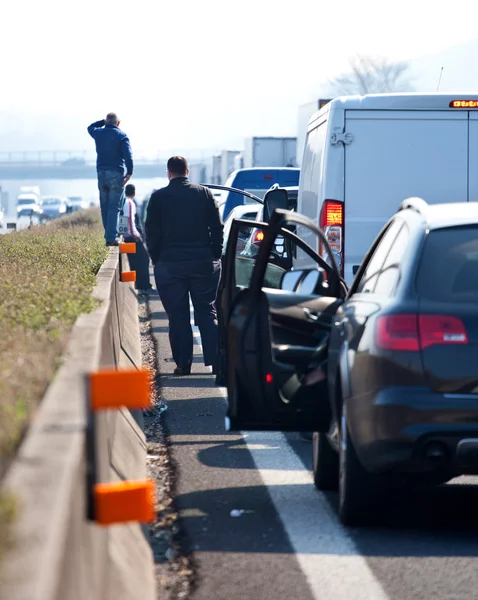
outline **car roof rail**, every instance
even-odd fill
[[[406,199],[401,203],[399,207],[399,211],[409,209],[414,210],[420,214],[425,215],[428,211],[429,206],[427,202],[421,198],[417,197],[411,197]]]

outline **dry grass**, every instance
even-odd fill
[[[72,326],[78,316],[95,308],[91,293],[95,283],[95,276],[107,254],[98,209],[91,209],[32,229],[0,236],[0,476],[2,475],[24,432],[58,365]],[[0,497],[0,525],[14,512],[10,509],[2,511],[2,502]]]

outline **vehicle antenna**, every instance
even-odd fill
[[[437,93],[439,90],[439,89],[441,82],[443,71],[443,67],[442,65],[440,72],[437,88]]]

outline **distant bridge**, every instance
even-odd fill
[[[96,179],[96,153],[88,151],[16,151],[14,152],[0,152],[0,184],[2,179],[7,180],[78,179]],[[134,155],[134,179],[148,179],[166,176],[166,170],[167,160],[174,152],[170,154],[161,153],[155,157],[147,157],[139,155]],[[206,159],[213,155],[215,151],[196,151],[186,153],[191,165],[203,163]]]

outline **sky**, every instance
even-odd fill
[[[476,37],[475,2],[446,3],[440,11],[436,0],[402,0],[396,4],[371,0],[332,2],[312,0],[279,1],[155,0],[84,0],[76,2],[61,0],[18,0],[1,7],[0,55],[2,59],[0,91],[0,149],[93,149],[85,127],[112,110],[119,114],[137,155],[242,146],[244,138],[254,135],[296,135],[298,106],[317,97],[321,83],[347,69],[347,61],[356,53],[379,54],[398,61],[435,53]]]

